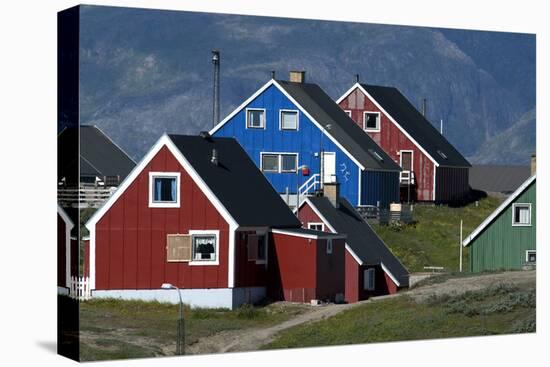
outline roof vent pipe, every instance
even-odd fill
[[[359,79],[359,74],[355,74],[355,79],[356,83],[359,83],[360,77]]]
[[[272,70],[271,73],[271,79],[275,79],[276,74],[275,70]]]
[[[220,52],[217,50],[212,50],[212,62],[214,67],[213,84],[213,126],[217,125],[219,121],[220,111]]]
[[[422,114],[425,118],[427,114],[427,100],[428,99],[424,98],[422,100]]]
[[[213,149],[212,150],[211,163],[217,166],[218,164],[218,152],[215,148]]]

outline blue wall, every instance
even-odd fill
[[[298,131],[292,130],[279,130],[279,110],[284,109],[299,110],[277,87],[272,85],[241,110],[213,135],[219,137],[235,137],[260,168],[260,152],[280,152],[299,153],[298,166],[306,164],[310,168],[311,174],[320,173],[320,160],[318,155],[322,143],[323,151],[336,153],[336,170],[337,180],[340,184],[340,193],[353,205],[358,205],[359,192],[361,192],[361,205],[376,205],[379,200],[381,206],[386,207],[391,202],[399,202],[399,181],[397,172],[367,171],[361,172],[359,167],[342,151],[310,120],[300,111]],[[305,182],[310,176],[297,175],[293,173],[264,173],[268,179],[278,192],[284,193],[287,186],[290,193],[295,193],[297,186]],[[246,129],[246,108],[266,108],[266,129]],[[361,190],[359,190],[359,177],[362,173],[362,179]]]

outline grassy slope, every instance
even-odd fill
[[[175,353],[176,321],[178,317],[178,306],[169,304],[154,302],[107,300],[98,299],[80,303],[80,328],[84,335],[81,339],[81,358],[88,361],[95,360],[148,357]],[[280,305],[274,304],[263,308],[243,307],[232,311],[220,309],[184,309],[184,315],[186,324],[186,344],[192,344],[200,338],[211,335],[224,330],[243,329],[254,327],[265,327],[282,322],[304,311],[306,307],[299,305]],[[162,346],[168,346],[168,353]]]
[[[373,227],[377,233],[386,243],[392,251],[411,272],[424,271],[423,266],[444,266],[446,271],[457,271],[459,267],[460,220],[463,219],[463,234],[464,238],[492,212],[502,200],[488,197],[480,201],[478,207],[473,204],[459,208],[453,208],[445,206],[438,206],[418,205],[414,206],[414,218],[417,222],[416,224],[399,227],[373,224]],[[463,256],[464,269],[468,270],[468,249],[465,249]]]
[[[298,326],[281,333],[277,339],[263,348],[268,349],[302,347],[409,340],[529,332],[535,332],[535,290],[534,286],[523,290],[509,286],[500,286],[476,292],[468,292],[462,295],[433,297],[422,303],[416,303],[412,298],[405,296],[368,303],[344,312],[327,320]]]

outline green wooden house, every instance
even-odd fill
[[[513,193],[461,243],[470,247],[470,271],[475,272],[494,270],[503,270],[533,268],[536,264],[536,174],[528,179]]]

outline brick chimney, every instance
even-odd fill
[[[339,198],[340,184],[336,182],[333,182],[329,183],[325,182],[323,185],[323,194],[331,203],[335,208],[339,208]]]
[[[535,174],[536,172],[536,154],[532,154],[531,157],[530,167],[531,169],[531,176]]]
[[[290,71],[289,80],[291,82],[301,83],[305,83],[305,71]]]

